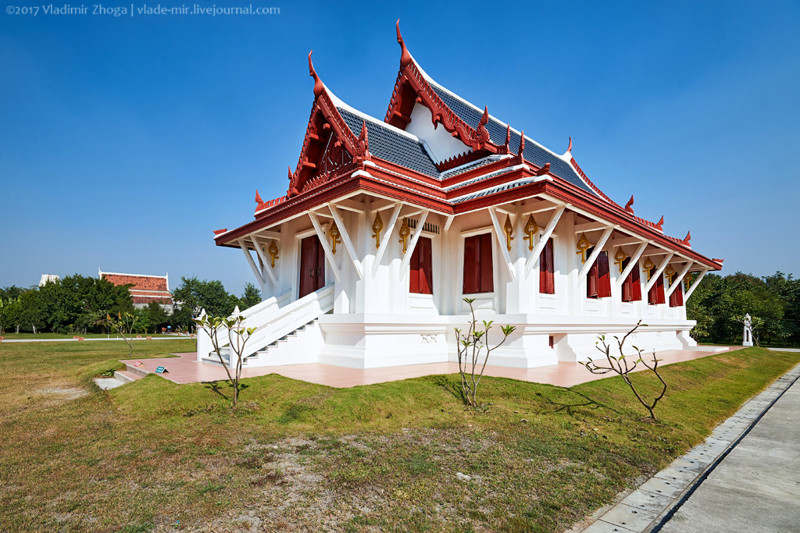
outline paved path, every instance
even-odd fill
[[[716,468],[660,530],[665,533],[716,532],[781,532],[800,531],[800,381],[795,381],[747,435]]]
[[[667,532],[671,533],[718,532],[800,532],[800,425],[800,365],[797,365],[762,392],[744,404],[736,414],[719,425],[705,441],[685,454],[616,504],[600,511],[599,518],[583,531],[589,533]]]
[[[241,375],[246,378],[261,376],[274,373],[290,378],[333,387],[349,387],[394,381],[430,375],[458,373],[458,364],[453,362],[359,369],[320,364],[303,364],[257,367],[245,367]],[[162,366],[169,371],[161,376],[179,384],[213,381],[227,379],[222,365],[196,361],[196,353],[183,353],[171,358],[155,358],[136,360],[122,360],[130,372],[141,375],[155,372],[157,367]],[[616,376],[611,373],[600,376],[591,373],[578,363],[561,362],[555,365],[531,368],[516,368],[487,365],[485,375],[569,387],[584,382]],[[659,352],[660,366],[695,359],[728,351],[727,347],[699,347],[691,350],[674,350]],[[637,371],[644,370],[641,364]]]

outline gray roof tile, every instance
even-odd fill
[[[568,182],[596,195],[595,191],[587,185],[573,167],[568,163],[535,144],[533,140],[526,136],[525,159],[538,167],[543,167],[547,162],[551,165],[550,172]],[[465,122],[473,128],[477,128],[482,115],[482,111],[479,111],[465,100],[452,94],[436,83],[431,80],[427,80],[440,98]],[[506,136],[506,126],[490,115],[488,123],[486,127],[494,144],[504,145]],[[520,135],[512,131],[510,142],[511,151],[515,153],[519,145]]]

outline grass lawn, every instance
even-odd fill
[[[113,339],[120,337],[115,333],[108,334],[104,333],[70,334],[50,333],[49,332],[33,334],[34,333],[12,333],[7,332],[0,335],[6,340],[42,340],[57,339],[72,340],[74,336],[80,336],[86,338],[109,338]],[[140,336],[144,338],[148,336],[153,337],[164,337],[179,338],[176,334],[156,334],[148,333],[144,334],[138,333],[133,333],[133,338]]]
[[[154,375],[105,393],[95,388],[90,378],[119,365],[115,360],[128,357],[124,342],[71,343],[0,344],[0,521],[3,530],[114,531],[184,530],[199,531],[289,530],[308,531],[562,531],[614,498],[618,492],[657,471],[706,436],[715,425],[800,360],[799,353],[780,353],[754,348],[668,366],[662,371],[671,388],[658,408],[659,422],[648,421],[618,377],[587,383],[568,389],[498,378],[484,378],[480,396],[491,405],[486,413],[465,412],[456,395],[456,376],[434,376],[339,390],[272,375],[245,380],[241,407],[232,415],[220,393],[208,385],[176,385]],[[193,340],[134,343],[134,358],[193,350]],[[656,384],[643,373],[632,377],[646,389]]]

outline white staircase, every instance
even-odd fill
[[[329,285],[288,304],[280,305],[287,301],[289,295],[270,298],[238,314],[244,318],[243,328],[257,328],[245,345],[243,367],[249,367],[307,363],[316,361],[317,354],[323,343],[322,335],[317,322],[319,317],[333,309],[333,286]],[[204,332],[198,331],[198,360],[205,362],[219,363],[219,359],[213,348],[210,337]],[[220,351],[224,361],[229,365],[231,354],[227,329],[221,328],[218,334],[219,341],[222,346]]]

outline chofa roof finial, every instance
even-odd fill
[[[311,56],[312,56],[313,50],[308,53],[309,71],[309,75],[313,77],[315,81],[313,92],[316,98],[324,91],[324,85],[319,77],[316,72],[314,68]]]
[[[569,142],[568,146],[567,153],[571,153],[573,146],[572,140],[570,136],[569,138]]]
[[[255,199],[255,200],[257,204],[261,204],[264,203],[260,195],[258,190],[256,190]]]
[[[634,214],[633,206],[634,202],[634,195],[632,195],[629,200],[626,204],[624,210],[632,214]]]
[[[397,19],[396,25],[397,41],[401,47],[401,55],[400,64],[401,68],[403,68],[412,62],[412,58],[405,44],[400,31],[399,24],[399,19]]]

